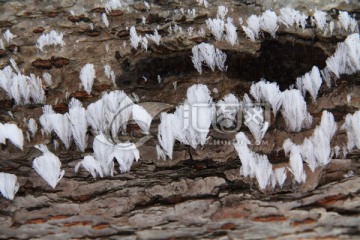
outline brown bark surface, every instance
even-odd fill
[[[13,201],[0,197],[0,239],[77,239],[81,238],[128,239],[358,239],[360,235],[360,174],[359,150],[355,150],[342,159],[333,158],[328,166],[318,167],[314,173],[306,167],[307,181],[302,184],[296,184],[289,173],[283,188],[268,189],[260,191],[255,179],[244,178],[240,174],[241,163],[232,144],[235,134],[220,134],[212,128],[208,144],[194,149],[176,142],[172,161],[157,160],[155,147],[158,142],[156,138],[160,115],[156,115],[151,126],[151,139],[139,148],[141,158],[128,173],[118,173],[114,176],[94,179],[83,169],[77,174],[73,168],[83,157],[92,153],[93,136],[89,130],[88,148],[82,154],[73,143],[70,150],[66,150],[56,135],[44,136],[39,131],[21,151],[10,143],[0,146],[0,172],[16,174],[21,186]],[[17,37],[11,42],[16,45],[18,51],[0,50],[0,66],[2,70],[12,57],[24,72],[39,75],[49,71],[55,84],[46,91],[47,103],[60,113],[67,112],[71,97],[76,97],[86,106],[100,98],[102,91],[120,89],[129,94],[136,93],[147,110],[154,113],[164,108],[171,111],[185,100],[187,88],[196,83],[207,84],[215,101],[232,92],[240,99],[248,92],[252,81],[257,81],[261,78],[278,82],[283,91],[314,66],[324,68],[326,58],[333,54],[337,43],[345,39],[347,33],[339,32],[332,36],[323,34],[310,26],[307,30],[279,28],[276,39],[264,34],[262,41],[249,42],[237,21],[241,15],[245,21],[250,14],[259,14],[269,7],[269,1],[212,1],[213,8],[201,8],[192,0],[177,1],[153,1],[149,12],[140,1],[130,5],[131,13],[120,11],[109,13],[110,28],[106,28],[100,19],[104,9],[91,2],[62,1],[50,4],[40,1],[12,1],[0,3],[0,27],[3,33],[8,27]],[[282,149],[283,140],[290,137],[296,144],[311,135],[325,109],[333,113],[339,126],[344,122],[345,115],[359,110],[360,105],[360,75],[342,76],[332,88],[321,87],[317,103],[307,97],[308,110],[315,117],[311,128],[297,133],[289,133],[281,116],[274,117],[261,145],[251,147],[253,151],[268,155],[270,162],[276,166],[288,166],[288,158]],[[206,29],[205,19],[216,16],[216,5],[227,5],[238,29],[239,44],[231,46],[224,41],[216,42],[208,31],[205,37],[166,37],[168,26],[177,24],[187,30],[189,26]],[[191,47],[202,41],[210,41],[227,54],[228,71],[224,73],[205,69],[201,76],[197,73],[191,61]],[[41,154],[33,145],[45,143],[60,158],[65,175],[54,190],[32,168],[32,160]],[[38,118],[42,113],[42,105],[34,104],[18,106],[0,89],[0,122],[16,122],[25,134],[27,129],[23,119]],[[157,25],[163,38],[160,47],[150,41],[148,51],[130,49],[128,27],[136,25],[139,34],[151,33]],[[40,53],[34,44],[44,30],[48,32],[53,29],[64,32],[66,45],[63,49],[49,47],[45,53]],[[96,78],[91,95],[79,89],[79,71],[87,63],[95,63]],[[163,12],[181,8],[197,9],[197,16],[194,20],[174,14],[165,16]],[[347,142],[346,131],[338,130],[330,145],[345,147]],[[336,0],[335,9],[351,11],[359,17],[359,3],[345,5]],[[117,76],[115,87],[103,73],[104,64],[110,64]],[[134,129],[125,137],[135,143],[141,136]],[[142,15],[147,17],[148,25],[140,24]],[[54,139],[61,143],[57,150],[53,145]],[[241,129],[253,140],[246,126]],[[323,5],[318,7],[328,8],[328,1],[323,1]],[[158,82],[157,75],[161,75],[162,83]],[[9,116],[8,111],[12,112],[14,118]],[[76,16],[69,14],[72,9]]]

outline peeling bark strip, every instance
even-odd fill
[[[360,140],[356,138],[360,105],[360,81],[357,38],[360,3],[352,1],[344,5],[343,1],[292,1],[294,9],[277,7],[289,1],[243,1],[239,3],[222,1],[190,0],[174,1],[123,1],[117,0],[89,1],[85,6],[82,1],[21,1],[12,0],[0,2],[0,70],[0,172],[13,177],[0,181],[0,239],[59,238],[63,239],[104,238],[153,239],[278,239],[348,239],[360,236],[360,169],[359,156]],[[112,171],[102,175],[93,157],[93,141],[99,133],[87,127],[84,115],[69,112],[76,107],[86,109],[107,94],[114,97],[114,90],[120,90],[137,105],[137,121],[143,118],[142,106],[152,118],[152,124],[142,125],[135,121],[129,123],[126,128],[114,126],[127,134],[118,134],[121,142],[134,142],[143,137],[144,128],[153,137],[138,147],[140,159],[131,165],[118,151]],[[216,107],[216,115],[224,121],[207,129],[207,135],[192,131],[202,137],[191,144],[181,144],[190,139],[178,133],[173,144],[172,160],[157,160],[163,153],[157,137],[158,127],[161,122],[159,111],[172,115],[185,99],[191,104],[195,98],[215,103],[237,103],[236,111],[243,110],[250,116],[256,108],[241,109],[242,103],[270,102],[269,118],[263,118],[261,125],[244,124],[233,132],[218,131],[222,122],[235,129],[235,114]],[[291,116],[294,103],[281,108],[280,94],[295,85],[298,99],[304,99],[306,110],[295,116],[301,116],[307,111],[313,117],[311,126],[294,128],[297,132],[289,131],[286,114],[278,113],[287,110]],[[233,143],[238,132],[243,132],[248,139],[247,153],[254,159],[267,156],[267,175],[248,170],[249,177],[244,177],[244,161],[240,160]],[[54,127],[55,132],[37,131],[43,108],[62,116],[72,115],[68,128]],[[43,164],[40,171],[46,181],[32,168],[33,160],[42,155],[33,147],[44,143],[61,161],[61,169],[54,161],[52,172]],[[95,73],[83,81],[86,91],[79,85],[81,68],[91,62]],[[212,52],[198,52],[196,62],[191,50],[196,45],[215,47]],[[77,143],[68,138],[72,133],[61,131],[82,124],[82,136],[74,127]],[[336,120],[322,124],[323,109]],[[104,105],[93,106],[92,116],[100,116]],[[283,144],[288,138],[295,150],[289,154]],[[302,165],[297,183],[293,177],[297,164]],[[136,51],[130,44],[130,37],[139,40]],[[323,144],[319,129],[331,137]],[[193,61],[201,64],[201,75],[196,72]],[[313,149],[317,149],[315,162],[309,163]],[[306,154],[296,154],[297,147],[307,148]],[[187,95],[192,86],[204,89]],[[133,25],[137,35],[129,34]],[[317,146],[309,147],[307,139]],[[55,180],[47,175],[55,172]],[[264,180],[259,186],[255,178]]]

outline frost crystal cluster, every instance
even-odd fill
[[[80,167],[81,166],[91,174],[94,179],[98,176],[102,177],[107,176],[113,176],[116,172],[114,169],[114,159],[118,162],[120,171],[121,173],[129,171],[134,161],[138,161],[140,156],[137,148],[135,144],[128,142],[119,143],[115,144],[110,142],[103,134],[99,134],[95,139],[93,143],[93,148],[94,152],[93,156],[87,156],[80,162],[75,166],[75,170],[77,173]]]
[[[299,145],[294,144],[290,139],[285,140],[283,146],[285,153],[290,153],[290,163],[292,163],[291,168],[297,182],[305,181],[306,177],[301,169],[303,161],[307,163],[311,171],[315,171],[316,167],[321,166],[327,165],[330,161],[333,154],[331,148],[330,143],[337,129],[337,125],[332,114],[326,111],[323,111],[321,121],[319,125],[315,129],[312,136],[304,139],[303,143]]]
[[[183,105],[178,106],[174,113],[161,113],[161,122],[158,128],[158,138],[160,145],[164,150],[166,155],[172,160],[173,147],[176,139],[177,140],[184,144],[189,145],[195,149],[199,144],[204,145],[205,144],[211,123],[213,114],[212,103],[212,98],[206,85],[198,84],[190,87],[187,91],[187,98]]]
[[[33,167],[38,174],[53,188],[55,188],[57,184],[62,178],[65,172],[64,170],[61,170],[61,163],[58,157],[51,152],[50,152],[46,146],[47,145],[40,144],[42,145],[36,145],[35,147],[42,151],[43,155],[38,157],[33,160]]]
[[[30,74],[30,76],[26,76],[20,72],[14,60],[10,58],[11,66],[7,66],[0,71],[0,87],[6,91],[9,97],[14,99],[16,104],[28,104],[32,102],[35,103],[45,103],[45,93],[42,87],[42,83],[40,78],[35,76],[34,74]]]
[[[326,62],[327,66],[326,67],[327,71],[331,71],[338,79],[341,74],[346,74],[350,75],[360,70],[360,38],[358,33],[355,33],[348,36],[344,42],[339,43],[336,50],[334,54],[327,59]]]
[[[19,188],[19,184],[16,176],[17,175],[0,172],[0,193],[6,198],[10,200],[13,200],[15,195],[17,192]]]
[[[226,54],[212,45],[207,43],[202,43],[198,45],[197,45],[192,48],[192,55],[193,53],[192,60],[194,66],[198,71],[201,75],[202,71],[202,65],[204,64],[209,67],[212,71],[214,71],[216,66],[220,71],[226,71],[225,60],[226,62]]]
[[[160,45],[161,41],[161,37],[156,29],[154,30],[154,34],[150,35],[151,34],[146,34],[146,37],[151,40],[158,46]]]
[[[95,72],[94,65],[92,64],[88,64],[84,65],[80,72],[80,77],[79,75],[82,84],[86,92],[89,94],[91,93],[92,87],[95,77]]]
[[[105,9],[107,13],[108,13],[113,10],[118,10],[122,7],[121,0],[108,0],[105,4]]]
[[[225,28],[225,24],[224,20],[220,19],[221,18],[211,19],[209,18],[206,22],[206,24],[208,28],[214,36],[217,41],[221,41],[222,40]]]
[[[270,35],[274,38],[275,38],[276,32],[279,26],[278,25],[277,20],[277,16],[274,11],[268,10],[267,10],[261,15],[260,20],[260,28],[264,31],[270,33]]]
[[[76,144],[80,150],[84,152],[87,145],[87,127],[90,126],[93,133],[97,135],[101,133],[109,132],[112,137],[116,139],[120,131],[125,134],[126,128],[130,121],[133,121],[139,125],[143,133],[148,133],[152,119],[152,116],[141,106],[134,104],[132,100],[122,91],[113,91],[109,93],[105,93],[101,99],[91,104],[85,109],[80,101],[73,99],[70,101],[69,108],[69,113],[63,114],[55,113],[50,105],[43,106],[43,113],[39,120],[45,134],[49,134],[55,132],[65,146],[66,149],[69,149],[72,139],[74,139]]]
[[[247,126],[254,137],[257,145],[259,145],[265,134],[269,126],[269,122],[265,122],[264,112],[262,107],[257,105],[253,103],[247,94],[244,95],[243,105],[243,109],[245,121],[245,125]]]
[[[136,49],[141,45],[146,51],[147,49],[148,41],[146,37],[143,37],[139,35],[138,36],[136,30],[134,26],[133,25],[130,29],[130,43],[133,48]],[[156,37],[158,37],[157,35]]]
[[[243,132],[239,132],[236,136],[237,141],[234,146],[239,156],[242,166],[240,172],[243,176],[252,178],[256,177],[258,183],[260,188],[264,190],[270,185],[274,188],[277,184],[282,187],[287,177],[286,173],[285,168],[276,168],[274,171],[272,165],[269,161],[266,155],[262,155],[255,153],[249,149],[248,145],[251,144],[249,140]]]
[[[6,144],[6,139],[10,140],[15,146],[22,150],[23,150],[24,138],[22,130],[16,125],[11,123],[7,123],[3,124],[0,122],[0,144]]]
[[[3,36],[7,43],[8,43],[12,42],[13,38],[17,37],[13,34],[11,32],[8,28],[3,34]]]
[[[239,101],[234,94],[229,94],[225,96],[222,99],[216,103],[216,113],[217,121],[221,126],[226,128],[230,128],[236,125],[237,117],[238,112],[242,109],[242,102]]]
[[[293,131],[298,132],[303,128],[311,126],[312,121],[312,117],[307,111],[307,106],[305,101],[300,91],[296,89],[290,90],[285,90],[282,94],[283,99],[281,111],[282,115],[284,118],[289,131]]]
[[[273,111],[275,117],[280,108],[282,104],[282,93],[279,88],[278,84],[276,82],[272,83],[268,82],[264,79],[260,81],[252,84],[250,89],[250,93],[256,100],[256,102],[261,103],[268,103],[270,104]]]
[[[297,78],[296,83],[297,88],[301,91],[304,97],[307,91],[315,102],[322,83],[322,79],[318,67],[314,66],[311,71],[305,74],[304,76]]]
[[[37,40],[36,46],[42,53],[43,51],[45,46],[55,46],[59,45],[62,47],[66,45],[63,39],[64,34],[62,33],[58,33],[54,30],[53,30],[46,34],[42,34]]]
[[[354,148],[360,149],[360,111],[357,111],[353,114],[349,114],[346,116],[344,124],[342,125],[342,129],[346,130],[348,141],[347,146],[349,151],[350,151]]]

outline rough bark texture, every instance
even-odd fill
[[[234,139],[234,134],[221,134],[211,129],[209,144],[196,149],[176,143],[173,160],[157,161],[155,148],[159,115],[153,119],[150,134],[154,137],[139,148],[141,160],[133,165],[129,173],[120,173],[110,178],[93,179],[87,172],[74,173],[74,166],[86,155],[91,154],[93,137],[90,132],[88,147],[85,153],[80,153],[74,145],[67,152],[61,143],[59,149],[53,149],[52,140],[58,140],[57,136],[42,136],[40,132],[20,151],[10,143],[0,146],[0,171],[16,174],[21,187],[13,202],[0,197],[0,238],[51,238],[68,239],[72,238],[181,239],[195,238],[214,239],[325,239],[358,238],[360,234],[360,173],[359,150],[354,150],[344,159],[333,159],[329,165],[317,168],[314,173],[307,169],[308,180],[303,185],[296,184],[288,178],[282,189],[260,191],[255,180],[242,177],[239,171],[241,164],[232,144],[225,142]],[[129,5],[130,13],[119,11],[108,13],[110,27],[106,28],[100,19],[103,9],[91,1],[74,2],[70,0],[53,3],[34,1],[0,3],[0,26],[3,32],[9,28],[17,37],[0,52],[0,68],[6,67],[12,57],[24,72],[40,75],[47,71],[53,76],[54,86],[46,90],[47,102],[58,112],[66,112],[69,101],[65,96],[67,92],[82,101],[85,106],[99,99],[101,92],[119,89],[136,93],[149,111],[157,112],[159,105],[172,110],[185,99],[187,88],[196,83],[206,84],[210,90],[217,89],[212,95],[216,101],[229,93],[234,93],[239,98],[248,93],[251,82],[263,78],[278,82],[283,90],[295,83],[295,79],[310,70],[314,64],[323,69],[327,57],[333,54],[337,43],[345,39],[346,33],[338,32],[332,36],[322,34],[310,26],[305,30],[280,27],[275,40],[265,34],[260,42],[252,43],[246,38],[237,19],[241,16],[244,20],[252,13],[258,14],[270,7],[279,8],[284,1],[228,1],[210,1],[212,7],[207,9],[198,6],[195,1],[152,1],[152,9],[147,11],[143,3],[136,1]],[[325,109],[333,113],[339,125],[343,123],[345,115],[360,109],[360,74],[349,76],[344,76],[330,89],[322,85],[317,103],[307,99],[308,108],[314,119],[311,129],[295,133],[287,132],[284,120],[279,116],[271,121],[271,125],[260,146],[251,146],[254,151],[268,155],[272,164],[288,166],[288,159],[281,147],[284,140],[290,137],[295,143],[301,143],[305,137],[310,136]],[[206,37],[166,37],[168,27],[176,23],[184,28],[206,29],[205,20],[216,15],[216,5],[227,5],[238,29],[239,44],[232,47],[224,42],[216,42],[208,31]],[[207,40],[227,53],[227,73],[212,72],[208,69],[200,76],[191,63],[191,46]],[[31,168],[33,159],[41,154],[32,146],[44,142],[61,160],[65,175],[54,190]],[[37,118],[42,114],[42,105],[31,104],[17,107],[4,91],[0,89],[0,122],[17,122],[25,133],[26,126],[22,119]],[[150,42],[148,51],[131,49],[122,45],[124,41],[128,42],[130,32],[125,28],[136,25],[139,34],[151,33],[159,25],[159,32],[163,37],[160,47]],[[53,29],[64,32],[66,45],[63,49],[49,47],[45,53],[40,53],[34,44],[43,31],[48,32]],[[291,5],[307,12],[307,8],[320,8],[332,12],[332,8],[353,12],[357,18],[360,10],[358,2],[347,4],[330,1],[322,1],[310,7],[308,1],[301,3],[287,1]],[[95,63],[96,78],[91,96],[79,90],[79,71],[87,63]],[[181,14],[162,14],[168,10],[197,8],[196,19],[188,19]],[[117,75],[115,87],[103,74],[104,64],[109,64]],[[332,142],[332,146],[346,146],[346,131],[338,131]],[[126,136],[131,141],[138,140],[137,133]],[[141,25],[141,16],[147,16],[148,25]],[[249,132],[244,125],[240,131]],[[351,101],[346,100],[348,95],[352,96]],[[12,112],[14,119],[9,116],[8,111]],[[89,25],[90,21],[94,26],[93,31]],[[176,80],[177,90],[172,86]],[[157,75],[163,78],[158,82]]]

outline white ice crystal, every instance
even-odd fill
[[[184,144],[190,145],[195,149],[199,144],[204,145],[207,139],[207,137],[212,120],[213,112],[212,103],[212,99],[210,95],[210,92],[206,86],[201,84],[195,84],[187,90],[187,98],[184,104],[179,106],[174,113],[170,114],[166,113],[161,113],[161,122],[158,127],[158,138],[160,145],[170,159],[172,158],[173,148],[176,139],[177,140]]]
[[[95,75],[95,71],[94,66],[95,65],[87,63],[89,64],[84,65],[80,72],[80,77],[79,75],[82,84],[86,92],[89,94],[91,93],[92,87],[94,81]]]
[[[104,131],[106,122],[105,121],[104,108],[104,104],[102,99],[99,100],[91,104],[87,107],[86,114],[87,121],[92,130],[96,133],[94,134],[97,135]]]
[[[222,126],[228,128],[233,127],[236,123],[237,118],[236,118],[239,111],[242,107],[242,103],[238,100],[234,94],[229,94],[225,96],[219,101],[216,104],[217,112],[216,110],[217,122]]]
[[[141,42],[140,42],[142,47],[146,50],[144,51],[147,51],[148,45],[148,41],[146,37],[142,37]]]
[[[323,11],[315,10],[315,13],[314,11],[313,17],[316,23],[316,27],[320,30],[324,31],[326,27],[326,19],[327,13]]]
[[[339,15],[338,17],[340,24],[341,28],[342,28],[346,31],[357,32],[358,30],[358,24],[355,18],[353,18],[347,13],[349,12],[343,11],[339,11]]]
[[[108,0],[105,4],[105,9],[107,13],[108,13],[113,10],[118,10],[122,7],[121,0]]]
[[[304,76],[297,78],[296,85],[297,87],[302,93],[305,97],[306,90],[310,94],[314,102],[315,100],[316,102],[317,95],[322,83],[322,79],[318,67],[314,66],[311,71],[311,72],[306,73]]]
[[[125,133],[128,124],[130,120],[133,120],[139,125],[143,132],[148,132],[151,122],[152,118],[146,110],[142,107],[133,103],[132,99],[128,96],[127,96],[125,92],[116,90],[109,93],[105,93],[102,98],[95,102],[89,105],[86,111],[86,117],[88,124],[91,128],[95,135],[106,132],[106,130],[109,130],[112,137],[116,139],[119,132]]]
[[[298,14],[299,16],[300,12],[294,9],[287,7],[286,8],[282,8],[278,11],[280,11],[280,16],[278,17],[278,21],[285,25],[287,27],[291,27],[294,25]]]
[[[242,164],[241,171],[242,175],[246,177],[255,177],[255,168],[254,153],[248,148],[248,144],[250,144],[249,140],[243,132],[241,132],[236,135],[236,143],[234,143],[234,146],[239,156],[240,160]]]
[[[19,73],[20,73],[20,69],[19,71],[16,61],[12,58],[10,58],[10,61],[9,59],[11,65],[16,72]]]
[[[13,75],[14,75],[13,70],[10,66],[7,66],[1,70],[0,71],[0,87],[4,89],[11,98],[11,93],[10,89],[12,82],[11,84],[11,79]]]
[[[102,20],[105,26],[108,27],[109,27],[109,21],[105,12],[104,14],[103,12],[102,16]]]
[[[273,174],[274,174],[276,181],[279,185],[281,187],[282,187],[287,177],[286,170],[286,168],[284,167],[280,167],[282,168],[277,168],[275,169]]]
[[[306,21],[308,17],[307,15],[301,13],[297,10],[287,7],[280,9],[280,16],[278,17],[278,21],[283,24],[287,27],[293,27],[293,26],[295,23],[297,27],[301,27],[304,29],[305,29]]]
[[[316,146],[314,144],[313,138],[305,138],[301,146],[300,144],[301,150],[301,154],[303,158],[303,159],[308,165],[311,171],[314,172],[314,171],[318,165],[315,154],[315,150]]]
[[[206,43],[202,43],[197,45],[192,48],[192,54],[193,52],[192,61],[195,67],[201,75],[202,71],[202,65],[204,64],[209,67],[213,72],[217,66],[220,71],[225,71],[226,69],[225,63],[226,59],[226,54],[220,50],[215,48],[213,45]]]
[[[254,32],[249,28],[245,26],[242,26],[243,31],[244,31],[247,36],[251,41],[255,42],[256,38]]]
[[[52,77],[49,73],[45,72],[44,72],[42,76],[42,79],[45,81],[46,85],[50,86],[50,88],[53,84]]]
[[[32,137],[34,137],[38,129],[38,126],[35,119],[31,118],[30,118],[27,123],[28,130],[29,130],[32,135]]]
[[[263,108],[255,104],[253,104],[251,100],[247,94],[244,95],[243,106],[244,117],[245,121],[244,122],[246,126],[247,126],[254,137],[256,141],[256,144],[259,145],[267,130],[269,126],[269,123],[265,121],[264,113]]]
[[[87,145],[87,128],[88,126],[86,116],[86,111],[82,104],[78,99],[72,98],[72,99],[69,104],[69,112],[66,114],[69,119],[70,123],[71,132],[74,140],[79,149],[83,152],[84,152]]]
[[[301,149],[299,146],[295,145],[291,146],[289,161],[290,161],[290,170],[293,174],[296,182],[301,183],[306,181],[306,175],[303,167],[303,163],[301,155]]]
[[[336,123],[332,114],[326,111],[323,111],[321,120],[320,124],[315,129],[313,134],[310,138],[306,138],[303,143],[300,147],[302,156],[304,161],[307,162],[311,170],[314,171],[317,166],[324,166],[328,164],[332,158],[333,152],[331,148],[330,142],[336,131],[337,127]]]
[[[330,21],[329,26],[329,30],[331,35],[332,35],[335,27],[334,21]]]
[[[155,28],[154,33],[153,35],[147,34],[146,33],[146,37],[154,42],[155,42],[156,45],[159,46],[161,42],[161,35],[159,35],[157,30]]]
[[[335,74],[337,78],[339,78],[341,73],[342,74],[347,73],[351,73],[347,67],[348,49],[345,43],[339,43],[337,47],[337,49],[333,55],[328,58],[327,59],[326,61],[327,67],[331,72]]]
[[[224,19],[226,15],[228,12],[228,8],[224,6],[218,6],[217,13],[217,18]]]
[[[276,13],[270,10],[265,10],[267,11],[263,12],[260,18],[260,28],[264,31],[270,33],[270,34],[274,39],[275,37],[275,35],[278,28],[277,17]]]
[[[119,164],[120,171],[125,172],[129,171],[134,160],[138,162],[139,156],[140,158],[139,152],[135,144],[128,142],[119,143],[115,144],[110,142],[104,135],[100,134],[95,139],[93,144],[94,154],[95,159],[99,162],[104,176],[113,176],[114,172],[114,164],[113,159],[115,158]]]
[[[344,42],[338,44],[337,48],[334,54],[326,60],[327,68],[328,69],[339,78],[341,74],[352,74],[360,70],[360,38],[358,33],[355,33],[348,36]]]
[[[360,70],[360,37],[358,33],[355,33],[350,35],[346,38],[344,43],[345,43],[348,49],[348,55],[349,53],[347,64],[351,70],[350,74]]]
[[[50,115],[56,113],[53,110],[51,105],[46,105],[42,108],[43,112],[43,113],[39,118],[40,123],[43,129],[46,134],[50,134],[53,130],[52,121],[51,123]]]
[[[323,111],[321,121],[319,125],[315,129],[312,136],[304,139],[304,142],[300,145],[295,145],[290,139],[284,140],[283,147],[286,154],[292,151],[294,146],[296,147],[296,150],[299,150],[302,160],[306,162],[311,170],[311,172],[315,170],[317,166],[323,166],[327,165],[330,161],[332,157],[333,152],[332,152],[330,143],[333,136],[334,136],[337,129],[337,125],[332,114],[326,111]]]
[[[113,176],[114,174],[114,164],[113,159],[109,159],[112,153],[113,148],[113,144],[109,142],[103,134],[99,134],[101,135],[96,136],[93,142],[93,146],[94,158],[99,162],[104,176]]]
[[[126,142],[122,142],[124,143],[119,143],[113,146],[113,151],[111,156],[109,157],[116,159],[119,165],[120,172],[124,173],[130,171],[130,169],[134,161],[138,161],[140,157],[140,155],[139,151],[134,143]]]
[[[40,36],[37,40],[36,47],[42,51],[43,53],[43,48],[46,46],[55,46],[59,45],[62,47],[66,45],[63,39],[64,34],[62,33],[58,33],[54,30],[53,30],[46,34],[45,33]]]
[[[247,28],[246,26],[242,26],[243,29],[246,34],[250,39],[250,40],[254,41],[259,38],[260,26],[260,19],[259,17],[255,15],[251,15],[247,20]]]
[[[225,28],[225,24],[224,20],[218,18],[214,19],[210,19],[206,20],[206,24],[208,28],[214,36],[217,41],[221,41],[223,37]]]
[[[313,134],[312,139],[314,146],[314,154],[316,159],[319,166],[323,166],[327,165],[330,161],[332,157],[333,152],[332,151],[330,143],[331,139],[328,138],[325,131],[321,128],[316,128]]]
[[[325,69],[320,70],[321,75],[326,84],[328,88],[330,88],[332,84],[332,78],[333,80],[332,76],[331,71],[328,67],[323,68]]]
[[[106,94],[102,98],[104,108],[105,122],[107,127],[109,127],[111,134],[113,138],[117,138],[118,132],[121,131],[125,133],[128,122],[129,122],[132,111],[132,107],[134,104],[132,100],[127,96],[125,92],[116,90]]]
[[[161,113],[160,118],[161,123],[159,124],[158,129],[158,139],[161,146],[164,150],[163,150],[166,155],[171,159],[172,159],[173,152],[173,148],[175,143],[175,134],[183,130],[181,127],[181,122],[179,118],[174,114]]]
[[[55,188],[57,184],[61,179],[66,171],[62,170],[61,169],[61,163],[58,157],[48,150],[46,146],[47,145],[36,145],[35,147],[42,151],[43,155],[38,157],[33,160],[33,167],[38,174],[53,188]]]
[[[261,79],[261,81],[252,84],[250,90],[250,94],[255,98],[258,103],[268,103],[270,104],[273,111],[275,117],[277,113],[281,106],[282,102],[282,94],[277,83],[276,82],[272,83],[268,82],[264,79]]]
[[[13,34],[11,32],[8,28],[3,34],[3,36],[7,43],[8,41],[8,43],[12,42],[13,38],[17,37]]]
[[[338,128],[336,122],[335,122],[333,114],[325,110],[322,113],[321,121],[319,126],[316,126],[322,129],[325,135],[329,140],[329,143],[331,139],[332,139],[336,132]]]
[[[188,128],[186,133],[187,135],[187,139],[191,146],[195,149],[198,144],[204,145],[206,141],[207,136],[211,124],[213,111],[211,104],[212,104],[212,98],[208,89],[206,85],[200,84],[196,84],[187,89],[187,95],[186,104],[188,104],[191,109],[189,122],[191,121]]]
[[[137,49],[142,40],[142,37],[137,35],[137,34],[136,30],[134,26],[133,25],[130,29],[130,42],[131,46],[135,49]]]
[[[134,104],[132,107],[132,119],[136,122],[144,133],[148,134],[152,119],[151,115],[145,110],[142,106]]]
[[[225,38],[233,47],[236,44],[237,40],[237,34],[236,30],[237,30],[236,26],[233,24],[233,20],[230,18],[228,18],[226,23],[225,24]]]
[[[42,116],[40,116],[39,120],[42,126],[45,133],[49,134],[53,131],[54,131],[63,143],[67,150],[70,146],[72,133],[71,135],[71,126],[70,121],[67,115],[60,114],[54,112],[51,106],[47,105],[43,107],[43,112]]]
[[[296,14],[296,19],[295,21],[297,25],[297,27],[301,27],[301,28],[305,29],[306,25],[306,24],[308,17],[306,14],[301,13],[297,15]]]
[[[166,154],[164,150],[158,145],[156,145],[157,158],[158,160],[163,159],[161,160],[166,160]]]
[[[14,145],[22,150],[23,150],[24,138],[22,130],[16,125],[12,123],[6,123],[4,124],[0,123],[0,144],[4,144],[6,143],[6,139],[9,139]]]
[[[30,76],[25,78],[27,78],[27,83],[29,87],[30,93],[31,98],[34,103],[44,103],[45,101],[45,93],[42,87],[42,83],[40,78],[35,76],[34,74],[30,74]]]
[[[273,173],[272,168],[272,164],[268,160],[267,156],[258,154],[251,151],[248,147],[250,143],[249,139],[246,137],[244,133],[241,132],[236,135],[237,142],[233,144],[239,156],[241,163],[242,163],[241,172],[245,177],[256,177],[260,188],[265,189],[270,183],[271,177]]]
[[[341,26],[346,32],[349,29],[351,18],[349,14],[345,11],[339,11],[339,15],[338,18]]]
[[[268,159],[266,155],[262,155],[255,153],[254,156],[256,157],[255,174],[256,178],[261,189],[264,189],[269,185],[272,173],[272,165],[268,160]]]
[[[14,99],[16,104],[29,104],[31,99],[35,103],[44,103],[45,99],[45,95],[40,78],[39,78],[32,74],[30,76],[26,76],[21,73],[18,68],[15,61],[12,59],[10,59],[11,67],[7,65],[4,69],[0,70],[0,87],[4,89],[10,97]],[[17,72],[15,73],[13,72],[13,68]]]
[[[281,112],[285,120],[288,130],[297,132],[301,130],[301,128],[305,127],[309,127],[312,122],[312,117],[307,111],[307,106],[305,101],[300,91],[296,89],[290,90],[285,90],[282,95],[283,95],[283,100]]]
[[[12,82],[10,86],[10,93],[12,97],[15,100],[16,104],[29,104],[30,102],[30,87],[27,81],[26,76],[19,73],[18,74],[14,74],[11,80]]]
[[[85,156],[83,160],[79,162],[75,165],[75,172],[78,172],[80,167],[81,166],[91,174],[94,179],[98,176],[103,177],[102,169],[99,161],[98,161],[92,156]]]
[[[348,141],[347,143],[347,147],[350,152],[355,147],[359,149],[360,149],[360,111],[356,111],[354,114],[350,114],[350,113],[346,115],[345,121],[341,128],[345,130],[346,130],[347,134]]]
[[[106,76],[106,77],[110,79],[114,85],[115,86],[116,84],[115,79],[116,81],[115,73],[112,69],[111,66],[106,64],[105,66],[104,64],[104,72]]]
[[[203,5],[206,9],[209,5],[209,4],[207,0],[196,0],[200,6]]]
[[[18,183],[16,175],[7,173],[0,172],[0,193],[6,198],[10,200],[13,200],[15,195],[17,192],[19,188],[19,183]]]

